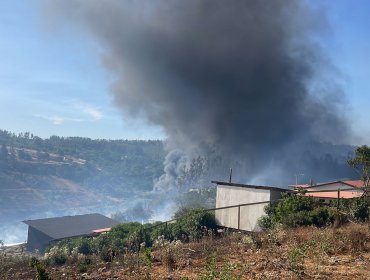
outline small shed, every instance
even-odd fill
[[[94,213],[95,214],[90,214],[41,219],[22,221],[29,226],[28,231],[27,250],[33,252],[37,251],[44,254],[46,248],[52,240],[53,241],[82,236],[89,236],[106,231],[108,231],[114,226],[119,224],[119,222],[100,214]]]
[[[261,229],[258,225],[258,219],[265,214],[264,207],[268,204],[267,202],[275,200],[281,198],[281,193],[290,190],[275,187],[250,185],[242,184],[213,181],[211,182],[217,184],[216,208],[218,208],[253,203],[257,204],[229,208],[217,210],[215,212],[216,221],[219,226],[247,231],[260,231]],[[260,202],[266,202],[266,203],[258,203]]]

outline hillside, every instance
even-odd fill
[[[63,137],[53,136],[43,139],[28,132],[17,135],[0,129],[0,221],[0,239],[8,243],[25,241],[26,228],[19,222],[25,219],[30,219],[98,212],[107,215],[117,214],[120,220],[137,220],[162,219],[173,214],[173,205],[177,205],[176,198],[170,194],[168,198],[161,194],[152,192],[153,182],[163,174],[165,154],[163,141],[113,140],[96,140],[78,137]],[[307,150],[295,153],[283,154],[286,166],[282,166],[287,175],[277,174],[272,169],[272,175],[262,178],[260,184],[276,184],[285,186],[294,182],[294,174],[301,172],[306,176],[298,179],[307,181],[312,178],[316,182],[347,178],[356,178],[357,174],[347,165],[346,160],[353,152],[353,147],[345,145],[334,145],[326,143],[316,143],[307,146]],[[210,186],[211,180],[219,179],[224,180],[228,175],[229,168],[233,165],[233,180],[242,180],[237,176],[246,175],[244,165],[230,162],[221,158],[210,155],[209,158],[196,158],[182,176],[177,179],[187,188]],[[199,202],[194,203],[198,206],[203,202]],[[200,200],[194,197],[190,200]],[[131,209],[129,214],[126,209]],[[158,212],[153,215],[153,210]]]
[[[10,223],[18,223],[22,220],[30,218],[92,212],[114,212],[120,209],[129,207],[134,198],[153,189],[153,180],[159,177],[163,172],[164,149],[162,141],[97,140],[87,138],[73,137],[66,138],[54,136],[46,139],[42,139],[29,133],[16,135],[6,131],[0,130],[0,209],[1,231],[0,238],[9,242],[16,242],[20,239],[4,237],[4,232],[10,231],[13,235]]]
[[[45,266],[46,271],[51,279],[161,279],[184,280],[196,279],[205,280],[222,279],[227,280],[250,279],[369,279],[370,275],[368,268],[370,261],[370,236],[367,224],[354,225],[350,224],[338,229],[334,228],[321,229],[315,228],[279,229],[269,232],[250,235],[242,233],[226,233],[217,237],[212,236],[206,237],[197,242],[183,243],[159,243],[150,251],[143,251],[139,253],[128,253],[123,256],[116,257],[113,262],[102,261],[97,257],[86,257],[76,254],[69,257],[65,265],[49,264]],[[0,256],[0,279],[7,279],[14,276],[18,279],[35,279],[37,274],[35,269],[30,267],[30,257],[10,257],[10,252],[16,249],[7,248],[8,257]]]
[[[29,133],[16,135],[9,132],[0,130],[0,141],[1,149],[0,162],[2,175],[7,174],[11,176],[16,172],[38,176],[55,176],[69,180],[84,186],[88,186],[91,191],[97,190],[112,194],[124,192],[129,189],[150,190],[154,179],[161,175],[163,171],[162,163],[164,158],[163,141],[140,141],[118,140],[93,140],[88,138],[72,137],[66,138],[55,136],[46,139],[42,139]],[[33,184],[31,179],[27,184]]]

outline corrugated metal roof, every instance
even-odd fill
[[[365,187],[364,181],[360,180],[348,180],[344,181],[341,181],[346,184],[354,187],[359,188]]]
[[[26,224],[40,231],[54,239],[60,239],[72,237],[92,234],[94,230],[109,228],[119,224],[119,222],[97,213],[93,213],[95,214],[91,214],[72,216],[68,216],[52,218],[40,219],[34,220],[30,220],[22,221]]]
[[[216,185],[231,186],[247,188],[262,189],[270,190],[285,191],[290,191],[292,190],[277,187],[267,186],[250,185],[246,184],[234,183],[225,182],[215,181],[210,181],[213,183],[218,184]]]
[[[334,181],[316,184],[314,185],[305,184],[291,185],[290,186],[298,189],[301,188],[305,189],[306,188],[312,188],[319,187],[327,185],[339,184],[343,184],[347,185],[351,187],[357,188],[361,188],[365,186],[363,181],[361,180],[337,180],[339,181]]]

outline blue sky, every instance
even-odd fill
[[[334,63],[339,69],[343,75],[344,85],[344,90],[348,103],[348,109],[352,117],[351,120],[355,134],[359,135],[358,140],[353,144],[370,144],[370,112],[369,108],[370,100],[370,7],[370,1],[364,0],[351,1],[349,0],[338,0],[334,1],[326,0],[324,2],[328,12],[328,17],[332,27],[333,37],[329,42],[329,53]]]
[[[117,139],[158,139],[164,137],[160,129],[147,125],[144,121],[130,118],[124,115],[113,106],[109,89],[111,78],[101,65],[99,55],[99,47],[88,37],[82,34],[61,29],[49,28],[47,22],[43,17],[40,1],[1,1],[0,8],[0,102],[1,106],[0,115],[0,128],[15,132],[29,131],[41,137],[47,137],[51,135]]]
[[[3,0],[0,4],[0,128],[15,132],[29,131],[41,137],[47,137],[51,135],[68,136],[79,136],[95,138],[155,139],[164,138],[164,134],[160,128],[148,125],[142,120],[131,118],[114,107],[109,89],[112,78],[101,65],[99,55],[101,51],[96,43],[89,37],[81,32],[49,27],[42,15],[41,2],[34,0]],[[318,1],[327,8],[327,12],[333,31],[333,36],[329,38],[325,45],[334,63],[343,74],[344,88],[348,103],[348,111],[352,117],[355,133],[363,135],[363,139],[358,139],[355,144],[364,143],[370,144],[370,129],[368,123],[370,117],[370,61],[370,1],[363,0],[351,1],[340,0],[332,1]]]

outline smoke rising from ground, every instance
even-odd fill
[[[165,163],[165,174],[157,181],[157,188],[164,189],[171,188],[189,160],[198,155],[222,157],[224,162],[239,162],[241,167],[239,175],[241,180],[250,180],[269,169],[277,176],[291,175],[297,170],[286,170],[285,159],[305,150],[306,143],[321,142],[345,142],[348,130],[346,122],[339,113],[342,107],[342,97],[329,62],[316,43],[322,31],[328,27],[321,11],[314,9],[303,1],[283,0],[268,1],[222,0],[122,1],[75,0],[69,1],[49,2],[47,10],[51,18],[62,13],[64,19],[80,23],[100,42],[104,49],[102,57],[105,67],[115,74],[116,80],[112,86],[115,103],[125,111],[139,117],[145,116],[149,122],[163,127],[168,137],[167,147],[170,152]]]

